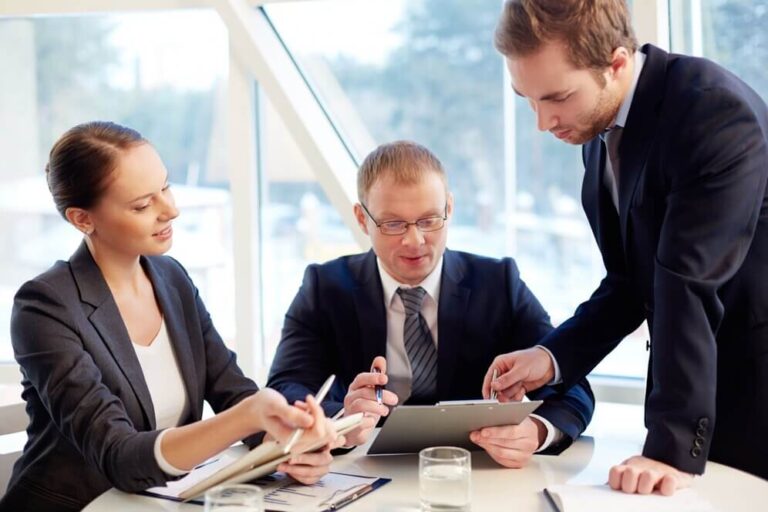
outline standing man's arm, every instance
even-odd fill
[[[648,432],[643,455],[690,473],[702,473],[708,455],[715,418],[715,402],[717,383],[717,349],[715,336],[725,311],[717,292],[740,268],[750,247],[764,200],[768,155],[765,128],[760,126],[752,109],[731,91],[722,86],[687,91],[688,103],[680,107],[671,132],[679,135],[679,140],[670,142],[669,177],[670,190],[665,199],[666,209],[656,253],[654,291],[652,393],[648,396],[646,416]]]

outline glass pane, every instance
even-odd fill
[[[155,145],[168,168],[181,214],[175,225],[175,242],[171,253],[186,266],[198,287],[221,333],[229,340],[234,334],[232,265],[229,184],[224,149],[226,142],[223,119],[228,54],[227,33],[216,12],[206,10],[91,16],[42,17],[0,20],[0,65],[4,71],[0,80],[0,105],[4,122],[0,125],[0,181],[0,311],[0,360],[12,360],[8,325],[14,293],[24,281],[49,268],[56,259],[67,259],[81,241],[77,232],[57,215],[46,186],[43,170],[51,144],[67,129],[79,123],[96,119],[111,120],[137,129]]]
[[[537,132],[530,108],[524,101],[515,101],[515,139],[505,136],[505,90],[510,87],[501,57],[492,46],[492,36],[502,2],[477,0],[325,0],[312,2],[290,2],[266,5],[265,9],[343,136],[359,159],[377,144],[397,139],[413,139],[432,149],[445,165],[456,203],[448,247],[494,256],[514,255],[525,279],[558,324],[570,316],[581,301],[586,300],[605,272],[580,204],[580,189],[583,172],[579,148],[571,147]],[[644,344],[627,341],[598,370],[626,376],[645,376]],[[505,150],[515,152],[514,165],[505,166]]]
[[[261,95],[261,152],[263,194],[262,223],[262,302],[264,325],[264,361],[269,365],[280,337],[284,316],[301,283],[304,269],[310,263],[332,259],[345,254],[359,252],[359,248],[337,211],[333,208],[296,143],[266,96]]]
[[[670,17],[671,49],[676,52],[707,57],[722,65],[743,79],[764,98],[768,98],[768,75],[765,64],[768,58],[768,0],[670,0]]]

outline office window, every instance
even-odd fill
[[[81,122],[98,119],[110,120],[135,128],[154,144],[167,166],[181,215],[175,223],[175,241],[170,254],[178,258],[191,274],[224,338],[231,341],[234,332],[230,205],[223,112],[225,99],[228,53],[226,29],[215,11],[203,10],[111,15],[92,15],[0,19],[0,68],[4,69],[0,81],[0,155],[0,249],[0,362],[13,360],[8,330],[13,296],[22,283],[50,267],[58,259],[67,259],[78,245],[82,237],[57,214],[46,185],[43,171],[51,145],[65,130]]]
[[[569,317],[579,303],[588,298],[605,272],[579,201],[583,168],[578,147],[567,146],[547,134],[537,133],[532,113],[525,101],[514,100],[514,137],[505,131],[505,93],[510,84],[501,57],[492,46],[492,36],[502,3],[483,0],[322,0],[312,2],[289,2],[265,5],[266,11],[353,154],[360,160],[377,144],[397,139],[413,139],[432,149],[445,165],[457,204],[447,246],[493,256],[515,256],[525,280],[550,313],[556,325]],[[643,378],[647,358],[643,342],[648,334],[641,331],[624,343],[596,370],[601,373]]]
[[[308,264],[325,261],[346,254],[354,253],[360,250],[339,214],[331,205],[305,157],[267,97],[263,95],[260,104],[260,147],[262,213],[261,276],[262,288],[263,354],[266,365],[270,364],[279,341],[285,314],[301,283],[304,271]]]
[[[768,58],[768,0],[670,0],[670,35],[672,51],[706,57],[722,65],[740,77],[759,93],[763,99],[768,99],[768,74],[765,64]]]

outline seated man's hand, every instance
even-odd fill
[[[389,407],[398,404],[398,397],[392,391],[382,390],[382,404],[378,404],[376,399],[375,386],[384,386],[389,381],[386,372],[386,361],[384,357],[378,356],[373,361],[372,368],[378,369],[380,373],[368,372],[358,374],[350,385],[344,400],[344,415],[348,416],[360,412],[365,414],[361,426],[346,434],[347,445],[360,445],[365,443],[381,417],[389,414]]]
[[[609,475],[609,484],[612,489],[628,493],[649,494],[656,490],[667,496],[672,495],[678,489],[691,486],[693,478],[691,474],[682,472],[673,467],[658,461],[640,455],[629,458],[619,465],[611,467]]]
[[[470,433],[470,440],[482,448],[497,462],[503,466],[510,468],[521,468],[529,461],[532,455],[546,439],[546,427],[536,419],[529,417],[518,425],[511,425],[495,427],[487,427]]]

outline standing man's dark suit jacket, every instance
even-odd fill
[[[647,437],[643,454],[691,473],[702,473],[707,457],[768,478],[768,319],[768,114],[764,101],[735,76],[707,60],[668,54],[648,44],[642,50],[647,55],[619,146],[619,214],[602,182],[606,152],[597,138],[582,148],[586,169],[583,187],[583,204],[606,265],[607,275],[590,299],[542,343],[554,352],[567,386],[584,376],[626,335],[647,319],[651,335],[646,412]]]
[[[332,415],[342,407],[347,388],[357,374],[368,371],[375,356],[386,356],[386,315],[382,286],[374,252],[362,254],[343,257],[321,265],[310,265],[306,270],[302,286],[287,312],[281,340],[272,365],[268,385],[282,392],[290,402],[316,392],[328,375],[335,372],[338,384],[323,403],[327,415]],[[521,279],[513,259],[496,260],[461,252],[445,250],[438,305],[438,400],[479,399],[484,375],[496,355],[534,345],[552,329],[548,315]],[[546,452],[561,452],[585,429],[592,416],[594,401],[588,382],[582,378],[565,394],[556,393],[552,388],[543,388],[528,397],[546,400],[535,413],[547,419],[565,434],[563,441]]]
[[[50,270],[25,284],[16,295],[11,324],[13,348],[23,376],[23,395],[30,420],[27,432],[29,438],[22,455],[15,465],[7,493],[0,503],[1,512],[65,510],[78,510],[112,486],[132,492],[163,484],[169,478],[159,467],[153,454],[154,442],[160,431],[156,430],[152,401],[136,354],[112,295],[86,245],[82,244],[68,262],[59,261]],[[201,419],[204,398],[216,412],[226,409],[258,390],[255,383],[243,375],[236,363],[235,355],[226,348],[215,329],[194,285],[180,264],[169,257],[141,257],[141,263],[152,282],[185,385],[188,396],[187,412],[181,423],[186,424]]]

